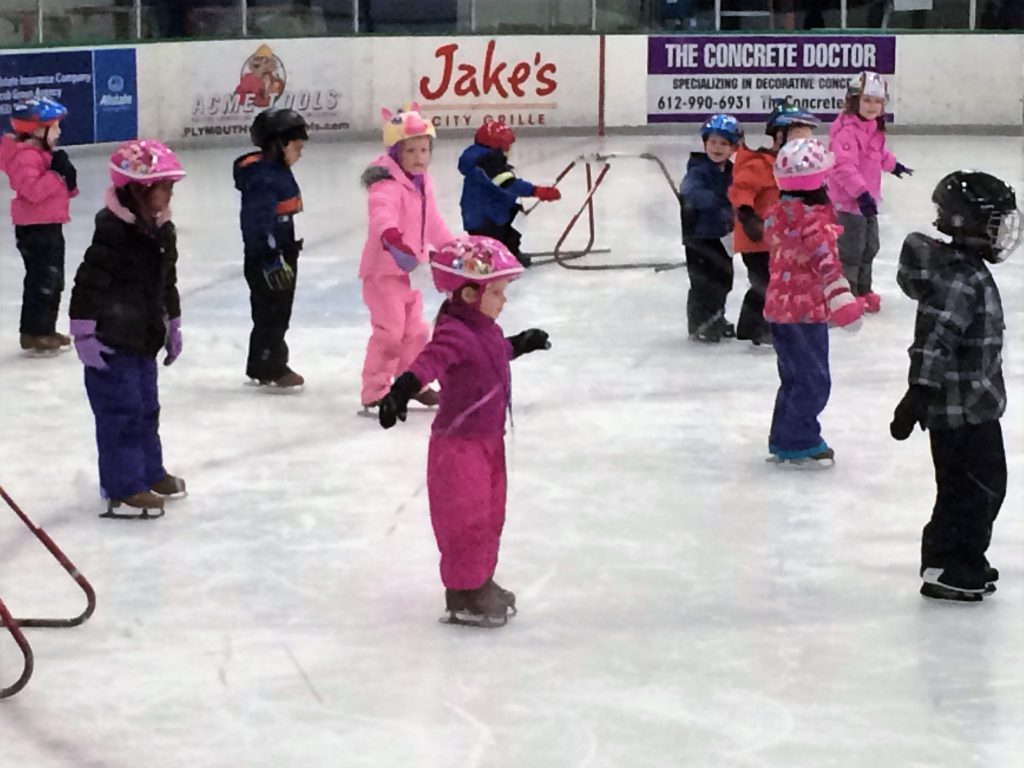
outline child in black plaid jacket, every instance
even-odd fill
[[[890,429],[894,439],[906,440],[916,423],[929,432],[938,493],[931,518],[923,530],[921,560],[922,594],[933,598],[975,602],[994,591],[998,573],[985,558],[993,527],[1006,493],[1007,469],[1000,419],[1007,404],[1002,368],[1004,318],[999,292],[987,263],[1001,263],[1020,244],[1021,220],[1013,189],[1000,180],[986,173],[959,171],[944,177],[932,195],[938,207],[937,228],[953,240],[948,244],[916,232],[905,238],[896,279],[903,291],[918,303],[913,343],[910,348],[909,389],[896,408]]]

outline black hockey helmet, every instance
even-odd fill
[[[766,121],[765,134],[774,138],[776,132],[783,131],[785,139],[790,127],[800,125],[816,128],[820,125],[820,121],[815,115],[793,103],[789,97],[773,99],[773,108]]]
[[[292,109],[284,108],[271,108],[259,113],[254,120],[250,130],[251,139],[255,145],[266,151],[274,144],[284,145],[294,140],[308,140],[307,124],[301,114]]]
[[[940,181],[933,192],[932,199],[939,210],[935,225],[939,231],[952,237],[955,243],[982,248],[986,259],[994,263],[1004,261],[1021,243],[1022,223],[1014,189],[998,178],[987,173],[969,170],[960,170],[949,174]]]

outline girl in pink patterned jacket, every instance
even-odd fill
[[[830,391],[829,350],[829,323],[856,330],[863,310],[862,303],[853,298],[837,257],[837,238],[842,230],[835,222],[835,215],[824,186],[826,174],[834,161],[830,153],[815,139],[798,139],[785,144],[776,158],[774,170],[781,198],[766,214],[766,239],[770,247],[769,278],[764,311],[777,355],[780,381],[769,437],[770,460],[782,463],[833,466],[834,452],[823,439],[818,418],[828,402]]]
[[[839,254],[844,274],[854,295],[864,299],[865,311],[874,313],[880,310],[881,299],[872,287],[872,263],[879,249],[878,207],[883,170],[898,177],[913,175],[913,171],[899,163],[886,147],[884,110],[888,97],[887,84],[878,73],[865,72],[853,78],[848,89],[845,109],[831,125],[829,148],[835,158],[835,165],[828,179],[828,192],[838,212],[838,220],[844,231],[838,242]]]
[[[33,98],[14,105],[10,120],[14,133],[4,135],[0,141],[0,167],[8,176],[11,189],[15,193],[10,205],[17,246],[24,262],[26,272],[20,323],[20,347],[27,355],[48,356],[71,348],[71,337],[56,332],[56,321],[64,285],[65,255],[63,224],[69,221],[69,199],[77,194],[77,172],[64,150],[55,149],[61,133],[60,122],[68,113],[64,106],[50,98]]]
[[[431,179],[427,173],[436,132],[433,125],[420,116],[418,105],[414,103],[394,114],[382,109],[384,143],[389,151],[376,159],[364,172],[362,180],[368,191],[369,229],[359,268],[363,299],[368,308],[372,327],[362,374],[361,400],[365,409],[376,407],[388,391],[394,376],[407,368],[425,346],[430,331],[422,316],[422,295],[411,286],[410,273],[426,260],[430,247],[438,248],[453,238],[438,211]],[[426,387],[415,398],[427,405],[437,404],[437,392]]]

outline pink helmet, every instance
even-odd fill
[[[131,183],[148,186],[165,181],[176,182],[185,176],[185,172],[172,151],[161,142],[153,140],[133,140],[121,144],[112,154],[110,160],[110,175],[114,186],[119,188]]]
[[[774,164],[774,174],[780,190],[815,190],[824,185],[827,174],[834,162],[834,156],[817,139],[803,138],[787,142],[780,150]]]
[[[442,293],[453,294],[466,285],[484,285],[504,279],[516,279],[524,271],[522,266],[505,245],[494,239],[483,236],[462,236],[454,239],[437,251],[430,254],[430,262],[435,287]]]

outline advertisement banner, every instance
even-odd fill
[[[414,66],[416,99],[437,128],[474,128],[489,120],[497,120],[513,127],[594,125],[597,120],[598,83],[598,41],[596,37],[525,36],[521,37],[484,37],[434,38],[417,40]]]
[[[351,73],[344,47],[332,41],[295,39],[266,42],[256,41],[229,41],[177,46],[164,52],[161,61],[160,112],[170,137],[246,136],[255,115],[271,106],[295,109],[307,120],[310,133],[349,130],[351,103],[348,95]]]
[[[847,86],[852,75],[867,70],[881,73],[888,84],[890,96],[889,110],[893,105],[896,38],[891,36],[694,36],[650,37],[648,41],[647,123],[684,122],[703,122],[711,113],[726,112],[743,121],[761,120],[771,109],[772,99],[788,96],[798,105],[828,120],[842,110]]]
[[[0,55],[0,132],[10,131],[9,117],[15,103],[33,97],[51,97],[66,106],[69,114],[62,123],[61,144],[69,145],[122,140],[136,137],[137,117],[136,65],[134,49],[104,49],[95,51],[54,51]]]

